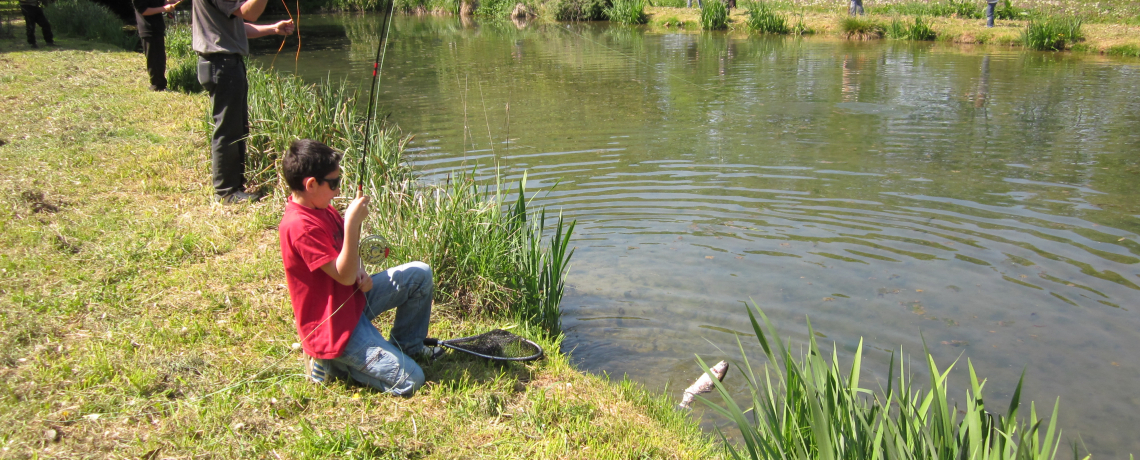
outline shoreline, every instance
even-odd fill
[[[674,411],[671,395],[657,395],[632,382],[614,380],[577,370],[559,349],[560,340],[518,325],[549,351],[546,360],[502,366],[450,355],[425,366],[430,384],[410,399],[395,398],[342,382],[321,386],[303,380],[301,355],[289,347],[296,339],[277,246],[276,224],[280,218],[282,196],[270,195],[261,204],[227,207],[210,202],[204,95],[147,91],[142,55],[80,40],[61,38],[57,50],[28,50],[15,39],[0,40],[0,95],[4,101],[0,153],[5,208],[10,210],[0,246],[0,309],[6,332],[0,357],[0,386],[10,421],[2,428],[4,457],[99,458],[106,456],[329,457],[370,454],[428,458],[491,457],[561,458],[566,456],[704,458],[720,451],[689,414]],[[430,335],[448,337],[516,324],[503,316],[471,314],[437,302]]]

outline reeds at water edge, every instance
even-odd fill
[[[927,350],[923,349],[929,376],[926,390],[911,380],[905,357],[900,359],[896,374],[893,353],[886,386],[876,391],[860,386],[863,341],[857,346],[850,368],[842,369],[835,345],[828,360],[815,340],[815,333],[808,320],[808,349],[797,359],[777,333],[775,327],[754,302],[747,309],[751,325],[767,360],[762,369],[753,367],[746,356],[736,367],[746,380],[748,392],[747,408],[738,405],[724,385],[714,378],[723,406],[698,397],[715,411],[733,421],[743,437],[739,443],[731,443],[721,434],[732,458],[771,459],[940,459],[1031,460],[1056,458],[1061,442],[1057,421],[1059,398],[1047,423],[1038,418],[1035,405],[1031,403],[1028,417],[1019,417],[1023,373],[1004,416],[987,409],[983,396],[984,380],[979,380],[969,360],[970,386],[964,394],[965,408],[950,405],[948,376],[955,363],[940,370]],[[1078,456],[1075,445],[1072,450],[1075,460]],[[698,358],[703,369],[709,367]]]

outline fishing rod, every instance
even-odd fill
[[[364,140],[358,172],[359,176],[357,193],[358,197],[363,195],[363,185],[365,176],[369,142],[371,138],[371,124],[374,117],[377,94],[383,60],[386,54],[386,44],[394,7],[394,0],[388,0],[389,5],[381,24],[381,33],[375,56],[372,74],[372,82],[370,88],[369,101],[364,130]]]

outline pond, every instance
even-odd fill
[[[1065,438],[1079,436],[1097,457],[1121,458],[1140,449],[1135,433],[1140,417],[1140,147],[1140,62],[1015,49],[888,41],[859,43],[821,38],[769,38],[717,33],[663,33],[603,24],[511,24],[396,16],[383,70],[382,113],[413,135],[412,159],[430,181],[478,165],[484,178],[497,166],[516,182],[525,170],[535,201],[577,221],[572,265],[563,302],[564,349],[583,370],[629,378],[676,397],[700,373],[694,358],[741,361],[738,338],[755,365],[761,358],[744,306],[755,301],[797,349],[807,342],[807,316],[825,349],[833,340],[846,363],[861,339],[865,343],[864,384],[885,379],[891,352],[921,355],[924,342],[943,367],[960,357],[950,385],[960,399],[968,388],[967,357],[984,378],[991,406],[1004,408],[1023,369],[1027,378],[1022,401],[1033,400],[1047,414],[1059,395]],[[297,62],[292,51],[281,52],[274,65],[312,80],[344,79],[365,88],[377,42],[378,16],[307,16],[300,25],[305,43]],[[255,60],[269,66],[279,42],[262,40]],[[734,367],[725,384],[744,396],[744,380]],[[728,428],[725,422],[706,417],[706,426]]]

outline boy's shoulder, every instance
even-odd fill
[[[307,232],[312,231],[316,228],[329,229],[334,229],[339,226],[343,219],[335,208],[331,206],[324,209],[310,208],[289,200],[286,204],[279,227],[280,232],[294,231]]]

